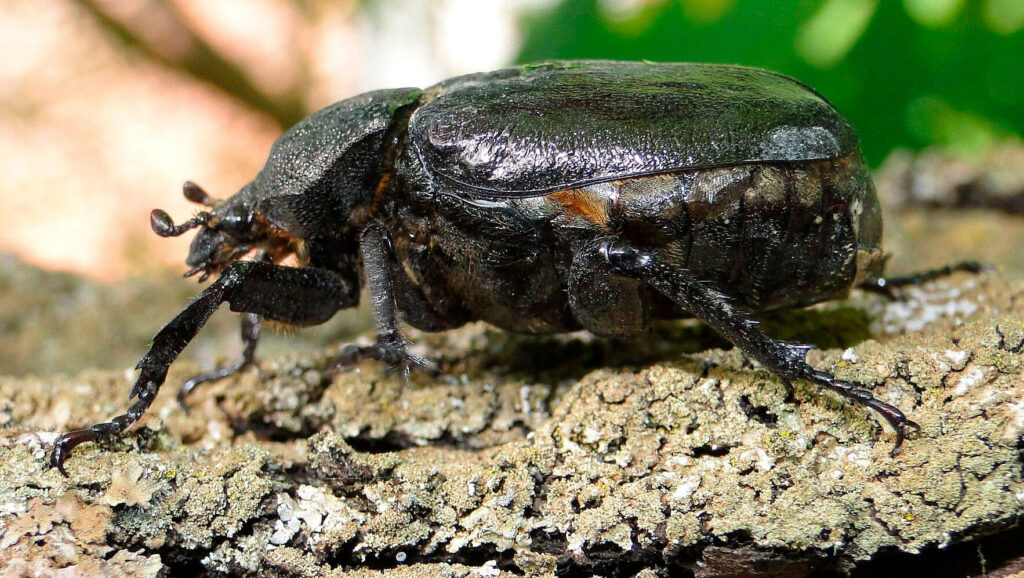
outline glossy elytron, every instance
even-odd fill
[[[191,274],[219,277],[156,335],[130,395],[138,398],[125,415],[60,437],[50,459],[60,469],[70,450],[80,443],[118,434],[143,415],[165,378],[169,366],[223,301],[243,315],[244,356],[230,367],[194,378],[181,389],[182,397],[203,381],[227,375],[251,363],[262,318],[301,325],[321,324],[339,310],[357,305],[361,286],[368,286],[379,332],[375,346],[343,349],[338,364],[349,365],[370,356],[407,371],[416,365],[435,371],[433,363],[408,354],[398,321],[433,332],[481,319],[511,331],[534,333],[586,329],[605,337],[638,333],[653,319],[691,315],[701,319],[784,380],[808,379],[879,411],[896,430],[898,447],[910,422],[900,410],[804,362],[806,347],[773,340],[747,315],[772,308],[800,306],[844,295],[852,286],[881,277],[879,207],[852,128],[827,100],[799,82],[764,70],[723,65],[574,61],[546,63],[454,78],[424,90],[409,88],[368,93],[333,104],[294,126],[274,144],[265,168],[233,197],[216,202],[195,185],[186,184],[186,197],[211,208],[179,226],[160,210],[152,212],[153,230],[167,237],[198,227],[187,261]],[[299,266],[280,265],[288,257]]]

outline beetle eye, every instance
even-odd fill
[[[225,211],[217,220],[218,228],[226,232],[235,236],[243,235],[249,233],[251,229],[253,221],[253,213],[243,206],[232,206]]]

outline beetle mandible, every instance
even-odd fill
[[[178,226],[161,210],[151,212],[151,228],[164,237],[198,229],[187,258],[188,275],[220,276],[156,334],[141,362],[127,413],[83,430],[63,434],[54,445],[49,461],[65,475],[64,460],[81,443],[119,435],[150,407],[172,363],[223,301],[241,315],[245,352],[233,365],[189,380],[178,393],[181,399],[200,383],[231,374],[252,363],[262,318],[299,326],[324,323],[338,310],[357,306],[362,285],[368,286],[378,332],[374,346],[344,348],[337,362],[344,367],[372,357],[406,373],[416,366],[436,373],[433,362],[409,354],[398,320],[425,331],[442,331],[479,319],[509,331],[536,333],[588,330],[600,336],[624,336],[642,331],[652,319],[696,316],[784,381],[806,379],[877,411],[895,430],[895,453],[908,427],[920,428],[897,408],[874,397],[865,389],[806,363],[806,346],[776,340],[762,332],[750,314],[842,297],[854,286],[882,287],[881,212],[852,127],[823,96],[793,79],[761,69],[724,65],[581,61],[557,61],[453,78],[426,89],[379,90],[340,101],[298,123],[275,142],[264,169],[234,196],[218,202],[192,183],[185,183],[184,196],[209,208]],[[278,264],[291,256],[298,266]]]

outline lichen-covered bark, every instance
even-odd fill
[[[1024,547],[988,547],[991,535],[1019,536],[1024,497],[1024,281],[1012,266],[999,273],[954,276],[907,292],[895,302],[859,293],[845,302],[768,316],[767,332],[825,346],[808,357],[815,366],[870,386],[877,397],[899,406],[923,427],[892,457],[893,436],[873,414],[802,382],[792,392],[695,322],[671,323],[631,342],[608,342],[582,334],[538,338],[509,335],[480,324],[441,334],[412,336],[420,353],[441,362],[446,378],[387,376],[373,362],[331,378],[324,370],[335,349],[263,357],[257,370],[199,389],[187,414],[175,405],[172,388],[199,368],[185,361],[174,366],[165,390],[139,426],[111,446],[83,445],[68,460],[69,480],[46,467],[46,453],[57,432],[103,420],[125,408],[132,373],[90,370],[71,376],[0,378],[0,569],[11,575],[71,575],[482,576],[598,573],[602,575],[795,576],[869,568],[880,573],[970,543],[967,558],[983,552],[986,570],[1006,574],[1019,567]],[[974,238],[1001,255],[984,224],[991,214],[967,213],[962,228],[934,229],[928,239],[959,251]],[[1018,239],[1024,223],[999,218],[1001,238]],[[894,226],[896,245],[915,246],[906,236],[908,218]],[[923,251],[920,266],[935,264]]]
[[[70,378],[4,379],[0,386],[5,426],[0,436],[0,560],[11,571],[104,571],[156,576],[162,568],[315,576],[324,573],[480,575],[511,569],[542,576],[561,566],[608,572],[685,565],[706,576],[751,560],[787,575],[857,563],[889,548],[916,553],[1011,527],[1024,512],[1024,458],[1024,283],[963,275],[922,290],[922,294],[959,292],[957,299],[975,306],[971,313],[939,318],[920,331],[812,353],[812,363],[873,386],[875,394],[907,410],[923,428],[895,458],[889,455],[893,438],[871,414],[799,383],[791,400],[777,378],[748,364],[738,352],[713,349],[648,363],[589,369],[577,360],[539,370],[503,360],[526,342],[480,325],[418,340],[450,368],[451,382],[417,378],[408,386],[371,365],[328,382],[318,370],[326,355],[270,359],[260,370],[198,392],[188,416],[164,395],[144,426],[110,448],[83,445],[69,461],[70,481],[46,467],[44,457],[54,431],[100,419],[119,409],[129,382],[126,374],[90,373]],[[548,339],[546,347],[597,361],[608,344],[563,338]],[[864,307],[883,322],[911,304],[863,297],[845,307]],[[828,306],[814,315],[828,319]]]

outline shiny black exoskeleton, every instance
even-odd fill
[[[369,356],[406,371],[417,365],[435,372],[432,362],[408,354],[398,320],[427,331],[440,331],[479,319],[511,331],[535,333],[584,329],[608,337],[641,332],[652,319],[695,315],[784,380],[807,379],[878,411],[895,428],[897,449],[908,426],[917,427],[901,411],[860,388],[805,363],[806,346],[777,341],[763,333],[747,313],[804,305],[843,296],[854,285],[882,286],[881,222],[876,197],[851,127],[823,97],[792,79],[762,70],[734,66],[580,61],[547,63],[455,78],[427,89],[380,90],[338,102],[303,120],[275,142],[263,171],[233,197],[217,202],[189,182],[185,197],[211,208],[179,226],[159,209],[151,215],[153,230],[166,237],[198,227],[187,261],[191,274],[219,277],[155,336],[130,395],[137,400],[123,416],[59,437],[50,460],[64,474],[63,462],[75,445],[124,432],[151,404],[170,366],[223,301],[243,316],[244,355],[230,367],[194,378],[181,388],[181,398],[201,382],[227,375],[251,363],[262,319],[313,326],[358,303],[361,286],[368,285],[379,333],[375,346],[344,348],[338,363],[347,366]],[[298,266],[278,265],[288,257]]]

